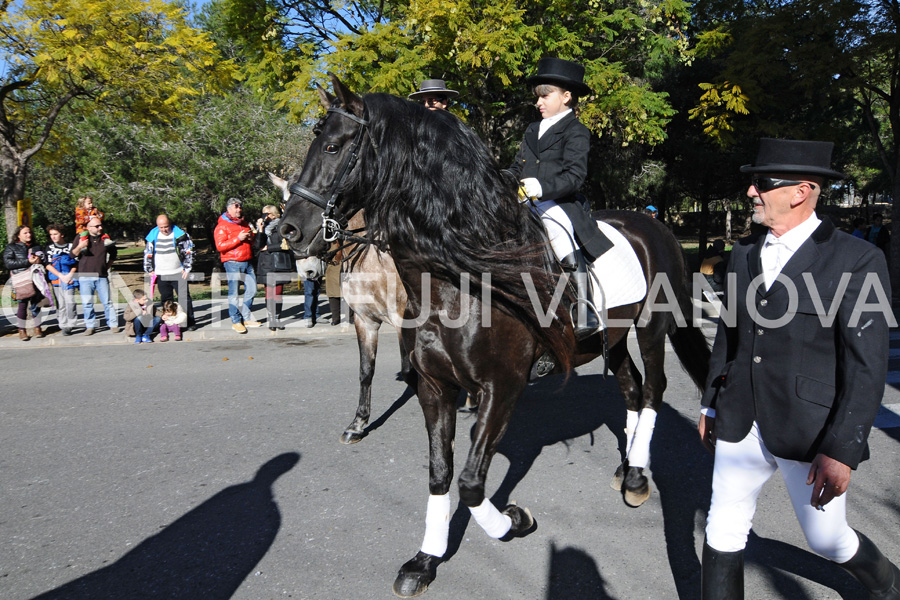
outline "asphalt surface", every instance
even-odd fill
[[[357,348],[354,334],[323,323],[309,330],[290,317],[287,329],[273,333],[264,327],[239,336],[226,320],[218,326],[202,316],[200,330],[186,334],[185,341],[135,345],[122,334],[53,335],[24,343],[9,334],[0,340],[4,392],[0,400],[0,597],[7,599],[243,598],[390,598],[396,570],[416,553],[422,540],[428,476],[426,433],[416,400],[395,377],[399,366],[396,335],[384,326],[373,392],[373,415],[369,435],[359,444],[344,447],[337,439],[352,418],[357,398]],[[667,403],[660,413],[652,447],[652,496],[642,508],[629,508],[608,484],[619,461],[624,437],[624,406],[613,378],[603,379],[601,361],[579,369],[564,388],[559,378],[531,385],[520,402],[489,474],[488,489],[498,505],[512,499],[532,510],[539,526],[530,536],[507,543],[489,539],[458,504],[455,486],[449,553],[424,599],[699,599],[699,556],[709,495],[712,459],[698,443],[695,427],[698,394],[669,351]],[[746,559],[747,599],[861,599],[867,596],[852,578],[808,551],[779,477],[773,477],[762,493]],[[900,504],[896,492],[900,460],[900,336],[895,335],[885,406],[870,437],[872,456],[852,478],[849,520],[896,561],[900,561]],[[475,416],[458,416],[455,467],[462,469]]]

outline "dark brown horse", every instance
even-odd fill
[[[402,336],[419,379],[417,391],[429,437],[430,471],[425,536],[420,551],[400,569],[393,591],[404,598],[420,594],[433,581],[448,539],[457,394],[467,390],[480,406],[467,461],[458,479],[460,499],[489,536],[507,540],[530,533],[535,523],[529,511],[513,504],[498,510],[485,496],[486,474],[534,363],[545,354],[553,357],[558,371],[566,372],[603,354],[603,335],[597,334],[576,345],[569,313],[570,298],[557,265],[546,262],[546,235],[538,220],[516,200],[516,185],[505,177],[479,138],[454,116],[380,93],[357,97],[332,75],[335,98],[320,88],[320,95],[328,113],[318,124],[299,181],[292,186],[280,230],[299,256],[322,256],[346,227],[346,216],[365,208],[368,232],[388,245],[408,295]],[[609,365],[620,384],[629,414],[649,416],[647,427],[629,416],[634,442],[649,438],[666,384],[664,366],[666,335],[697,386],[704,383],[710,348],[699,329],[693,326],[681,249],[671,233],[655,220],[631,212],[607,212],[598,216],[618,229],[635,249],[650,291],[643,301],[609,310]],[[650,493],[643,467],[626,462],[620,480],[628,501],[638,505]],[[634,324],[646,376],[643,382],[627,349],[627,335]]]

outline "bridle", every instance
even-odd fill
[[[298,196],[323,209],[322,218],[323,218],[322,229],[323,241],[332,242],[338,239],[352,239],[359,242],[373,243],[372,241],[354,235],[354,233],[346,230],[347,219],[335,205],[343,185],[359,158],[360,149],[365,135],[369,133],[368,137],[374,151],[377,155],[378,147],[368,130],[369,121],[363,118],[337,107],[327,109],[327,113],[335,113],[359,124],[357,132],[332,184],[328,198],[298,183],[293,184],[289,188],[290,193]]]

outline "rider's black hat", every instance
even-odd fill
[[[591,90],[584,82],[584,74],[585,70],[583,66],[572,61],[550,57],[544,57],[538,62],[537,73],[527,78],[526,82],[533,87],[540,84],[549,84],[557,86],[569,91],[578,96],[584,96],[590,94]]]

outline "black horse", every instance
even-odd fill
[[[396,594],[404,598],[422,593],[433,579],[447,545],[457,396],[462,388],[472,394],[480,407],[466,464],[458,480],[460,499],[490,536],[506,540],[528,534],[535,524],[529,510],[511,504],[499,512],[485,496],[486,473],[536,360],[551,355],[560,373],[603,354],[603,336],[598,334],[576,345],[569,311],[572,295],[559,292],[560,269],[546,260],[546,236],[542,226],[516,198],[516,184],[505,177],[480,139],[455,116],[381,93],[357,97],[332,75],[335,97],[318,88],[328,114],[319,122],[298,182],[293,185],[280,230],[299,257],[323,255],[346,224],[346,217],[364,208],[369,234],[388,245],[408,295],[403,337],[419,376],[417,390],[429,438],[430,470],[425,539],[417,555],[402,566],[393,587]],[[674,314],[692,315],[682,254],[676,239],[659,222],[632,212],[610,212],[597,215],[620,230],[635,250],[652,294],[643,301],[609,310],[609,365],[620,385],[630,414],[651,413],[650,432],[666,386],[664,371],[665,341],[667,334],[680,360],[699,387],[705,382],[710,347],[700,330]],[[643,467],[627,464],[617,474],[629,502],[636,506],[650,495]],[[626,346],[632,323],[636,329],[646,377],[643,382]],[[653,310],[654,303],[664,303],[666,289],[676,294],[676,310]],[[657,278],[667,278],[669,288],[651,286]]]

